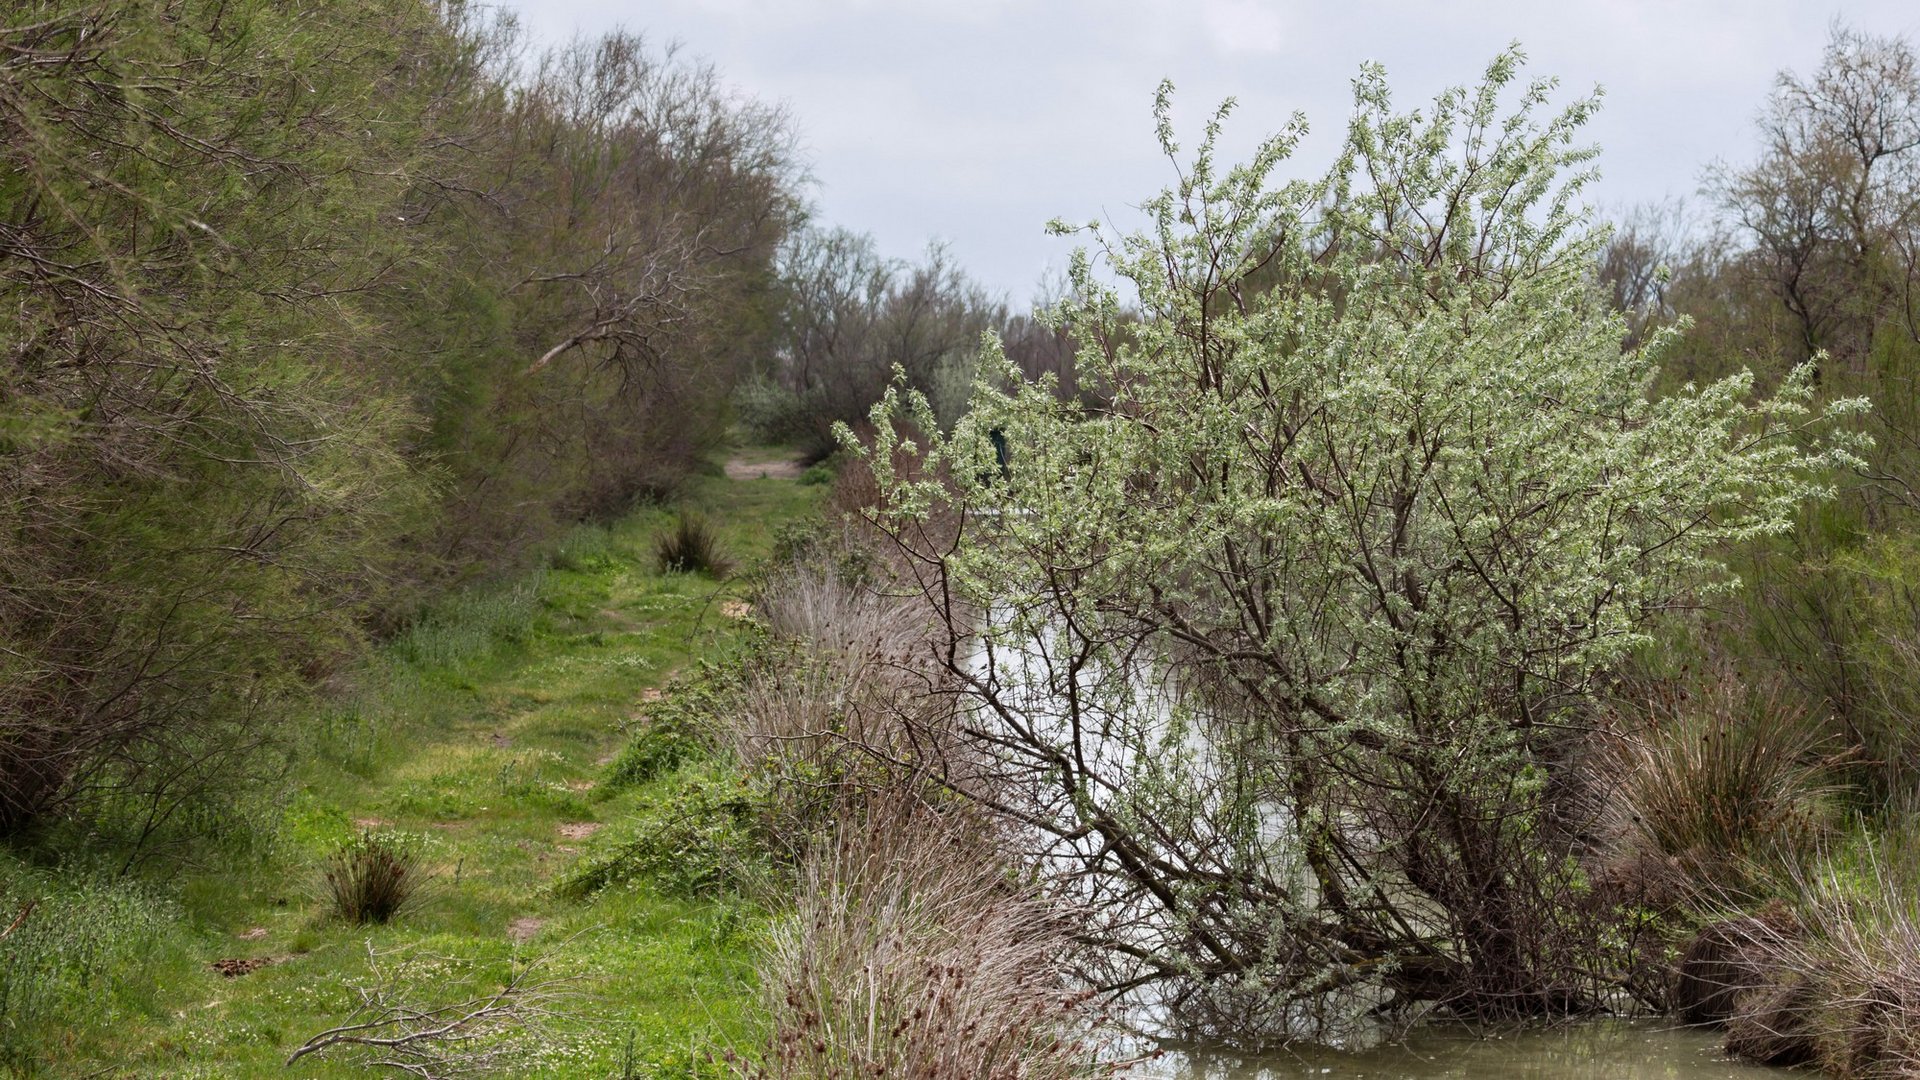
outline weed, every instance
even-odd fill
[[[707,752],[705,745],[712,714],[727,707],[727,684],[731,682],[730,673],[715,672],[677,683],[664,696],[648,705],[638,730],[609,768],[602,785],[610,791],[644,784],[673,772],[685,763]]]
[[[690,511],[680,515],[675,527],[660,536],[655,543],[656,563],[663,573],[701,573],[717,579],[724,579],[733,571],[733,560],[724,552],[718,531],[703,517]]]
[[[627,840],[606,854],[586,860],[554,887],[558,895],[578,899],[635,879],[651,880],[669,893],[687,897],[709,897],[716,888],[741,893],[766,878],[766,845],[759,825],[765,819],[764,794],[722,761],[687,767],[661,781],[655,795],[622,826]]]
[[[419,902],[433,875],[425,866],[420,848],[401,837],[368,831],[333,854],[322,872],[333,915],[354,924],[386,924]]]
[[[110,1025],[143,1008],[156,987],[156,979],[179,949],[172,929],[178,914],[170,905],[135,885],[99,880],[70,871],[54,878],[28,871],[0,855],[0,1070],[30,1074],[81,1026]]]
[[[873,803],[818,842],[802,866],[795,911],[775,929],[762,970],[763,994],[774,1023],[760,1062],[742,1069],[752,1080],[786,1080],[838,1076],[1060,1080],[1112,1074],[1091,1031],[1090,993],[1068,989],[1061,973],[1071,947],[1065,922],[1049,903],[1016,887],[981,822],[964,813],[938,813],[905,799]]]

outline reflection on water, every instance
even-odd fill
[[[1192,1052],[1170,1053],[1131,1072],[1131,1076],[1156,1080],[1299,1080],[1307,1077],[1341,1080],[1627,1080],[1781,1080],[1793,1073],[1743,1065],[1724,1056],[1717,1033],[1676,1028],[1664,1023],[1597,1021],[1554,1028],[1483,1036],[1459,1027],[1436,1026],[1417,1030],[1405,1044],[1356,1053],[1307,1048],[1257,1059]]]

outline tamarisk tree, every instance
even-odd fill
[[[878,438],[864,452],[884,495],[872,518],[906,553],[907,578],[943,615],[939,656],[963,696],[957,715],[997,771],[959,786],[1003,812],[1089,909],[1090,975],[1108,989],[1158,988],[1167,1013],[1195,1035],[1326,1037],[1365,1012],[1422,1000],[1474,1015],[1523,1016],[1599,1008],[1632,988],[1578,874],[1579,824],[1557,810],[1555,770],[1597,685],[1670,612],[1737,584],[1716,555],[1729,541],[1779,531],[1848,451],[1824,422],[1857,401],[1816,407],[1803,372],[1758,397],[1746,374],[1655,398],[1648,387],[1670,333],[1623,351],[1625,328],[1591,281],[1600,236],[1577,201],[1594,152],[1575,140],[1596,99],[1550,110],[1551,81],[1521,83],[1519,50],[1496,57],[1478,87],[1443,92],[1426,111],[1395,113],[1382,70],[1363,69],[1342,151],[1318,180],[1275,180],[1307,128],[1299,116],[1233,168],[1216,160],[1223,106],[1191,159],[1175,147],[1167,85],[1157,100],[1158,137],[1179,181],[1147,204],[1140,232],[1085,228],[1069,297],[1051,313],[1074,337],[1081,372],[1112,390],[1100,406],[1062,401],[1044,381],[1023,380],[989,341],[971,413],[943,434],[924,398],[897,389],[874,411]]]

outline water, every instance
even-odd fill
[[[1199,1051],[1175,1052],[1136,1068],[1130,1075],[1146,1080],[1489,1080],[1783,1080],[1796,1074],[1741,1064],[1723,1054],[1718,1033],[1678,1028],[1663,1022],[1598,1021],[1490,1035],[1452,1026],[1434,1026],[1416,1030],[1405,1044],[1356,1053],[1310,1048],[1258,1058],[1216,1055]]]
[[[1453,1024],[1420,1026],[1403,1042],[1355,1053],[1303,1045],[1293,1051],[1255,1058],[1185,1047],[1128,1071],[1129,1080],[1600,1080],[1787,1080],[1793,1073],[1742,1064],[1723,1053],[1719,1033],[1678,1027],[1669,1021],[1602,1020],[1494,1033]],[[1058,662],[1044,636],[992,650],[983,645],[972,659],[976,676],[993,678],[1035,733],[1078,751],[1099,775],[1128,778],[1136,771],[1142,746],[1177,754],[1183,747],[1159,738],[1171,715],[1176,693],[1144,668],[1128,677],[1118,694],[1093,671]],[[1157,910],[1143,899],[1128,914],[1144,948],[1159,945],[1156,933],[1177,934],[1178,928],[1159,926]],[[1272,859],[1284,859],[1291,828],[1283,809],[1276,807],[1259,829]],[[1087,681],[1077,699],[1092,720],[1085,730],[1062,713],[1067,696],[1057,682],[1063,670]],[[1204,784],[1211,749],[1197,727],[1187,733],[1188,766]],[[1090,861],[1096,838],[1064,843],[1050,855],[1068,867]],[[1134,1030],[1154,1029],[1152,1005],[1137,1003]],[[1115,738],[1116,728],[1131,736]]]

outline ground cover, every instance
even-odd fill
[[[702,513],[745,572],[770,552],[781,526],[807,516],[825,490],[767,468],[699,479],[678,504],[640,510],[613,526],[578,529],[532,574],[453,595],[350,676],[314,715],[286,797],[257,811],[279,817],[262,840],[199,865],[127,900],[144,918],[101,940],[137,940],[140,946],[95,955],[76,985],[38,984],[83,1000],[83,1022],[55,1037],[56,1072],[89,1075],[268,1076],[359,1074],[347,1056],[310,1055],[290,1071],[282,1064],[301,1041],[347,1019],[378,970],[396,973],[396,992],[426,1004],[491,992],[534,956],[567,985],[529,1067],[539,1076],[695,1075],[711,1044],[748,1041],[754,1030],[752,958],[764,913],[751,902],[659,867],[583,897],[553,886],[630,831],[622,823],[670,812],[676,777],[606,785],[607,769],[673,678],[743,647],[748,574],[725,581],[656,569],[652,542],[686,509]],[[388,926],[353,926],[328,917],[318,870],[333,850],[369,834],[417,851],[435,875],[418,907]],[[57,912],[31,916],[33,925],[55,926]]]

